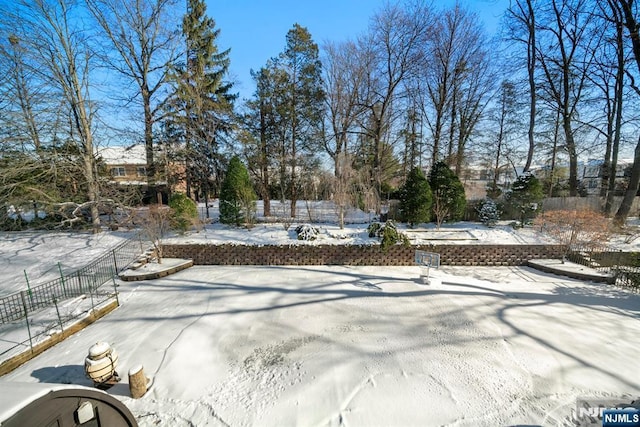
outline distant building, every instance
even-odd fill
[[[138,187],[142,193],[147,193],[148,178],[147,180],[148,169],[145,146],[142,143],[130,146],[113,146],[100,149],[97,153],[108,173],[110,182],[112,182],[123,186]],[[157,171],[156,176],[159,178],[156,180],[157,190],[163,194],[163,200],[168,194],[168,185],[166,177],[167,170],[171,170],[170,175],[175,177],[185,175],[179,171],[184,171],[184,164],[167,164],[165,160],[162,152],[156,152],[156,165]],[[185,191],[185,184],[183,179],[171,184],[172,191]]]
[[[487,194],[487,186],[493,183],[494,169],[479,165],[468,165],[464,170],[461,176],[459,177],[465,189],[465,195],[468,200],[480,200],[485,198]],[[516,178],[516,172],[511,168],[502,168],[496,180],[497,186],[503,191],[507,190]],[[521,168],[516,171],[521,173]]]
[[[147,182],[147,167],[145,145],[134,145],[126,147],[121,146],[107,147],[100,150],[98,154],[106,167],[112,181],[120,184],[127,185],[146,186]]]
[[[590,159],[585,163],[581,165],[579,178],[590,195],[598,194],[602,182],[604,161],[600,159]],[[625,175],[625,171],[633,165],[633,159],[618,159],[617,163],[615,180],[617,189],[626,188],[627,177]]]

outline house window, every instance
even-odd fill
[[[137,175],[138,177],[142,177],[146,176],[146,167],[142,166],[141,167],[137,167]]]
[[[111,168],[111,175],[115,177],[121,177],[126,176],[125,169],[124,167],[115,167]]]

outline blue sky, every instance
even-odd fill
[[[216,26],[222,31],[217,42],[220,49],[231,48],[231,77],[236,80],[236,89],[242,99],[250,97],[253,91],[253,83],[250,76],[250,69],[256,70],[264,65],[269,58],[277,56],[284,48],[286,34],[296,22],[307,28],[318,45],[326,41],[339,41],[355,37],[366,29],[371,16],[385,4],[387,0],[206,0],[208,15],[216,21]],[[460,0],[461,4],[478,14],[487,26],[489,34],[493,33],[502,14],[508,5],[508,0]],[[445,8],[455,4],[455,0],[440,0],[434,2],[435,8]]]

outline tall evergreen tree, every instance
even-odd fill
[[[272,170],[276,163],[281,142],[284,138],[279,114],[277,93],[278,88],[282,87],[283,74],[275,65],[275,61],[271,60],[257,72],[252,70],[251,74],[256,84],[255,96],[245,104],[245,113],[242,117],[242,123],[243,131],[239,135],[247,161],[249,170],[255,180],[258,187],[263,204],[265,217],[271,215],[271,200]],[[281,170],[286,171],[283,161]],[[287,181],[281,178],[282,183]],[[287,175],[283,171],[282,176]]]
[[[177,119],[184,126],[187,195],[191,197],[192,187],[196,187],[197,195],[204,197],[206,203],[210,193],[217,191],[220,185],[222,154],[221,145],[222,138],[230,132],[232,126],[233,104],[238,95],[231,93],[232,83],[225,80],[230,62],[229,57],[230,50],[219,51],[216,42],[220,32],[215,26],[215,21],[206,15],[206,5],[204,0],[188,0],[188,8],[183,20],[182,31],[186,41],[186,63],[176,66],[173,76],[176,86],[172,109],[177,112]]]
[[[236,155],[230,161],[227,173],[222,185],[220,196],[220,221],[225,224],[233,224],[238,226],[244,223],[250,223],[255,213],[255,207],[256,195],[254,191],[246,168]]]
[[[417,223],[429,221],[432,202],[432,192],[429,183],[420,168],[414,167],[408,174],[405,184],[400,190],[400,209],[403,219],[409,223],[412,227]]]
[[[280,106],[282,113],[284,129],[286,130],[287,154],[281,161],[288,160],[287,168],[289,172],[289,196],[291,200],[291,217],[295,217],[295,209],[298,196],[298,174],[299,160],[304,151],[309,152],[315,151],[310,144],[321,124],[324,95],[322,87],[322,75],[318,47],[305,27],[295,24],[286,37],[286,49],[277,59],[278,67],[285,72],[288,78],[283,89]]]

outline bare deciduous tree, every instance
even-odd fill
[[[6,70],[6,76],[4,88],[8,96],[7,103],[16,107],[4,109],[2,121],[6,129],[11,129],[9,132],[12,144],[18,145],[22,151],[33,148],[37,153],[42,149],[41,134],[41,124],[38,119],[37,103],[39,96],[35,81],[34,71],[25,62],[26,53],[24,44],[16,34],[2,35],[7,38],[0,43],[0,57]]]
[[[422,74],[425,84],[422,105],[423,113],[433,142],[432,165],[444,154],[459,174],[465,158],[465,149],[487,103],[493,82],[490,65],[488,43],[477,17],[459,5],[452,8],[444,11],[436,18],[435,27],[424,49],[426,56],[432,58],[422,69]]]
[[[110,68],[136,85],[137,89],[132,98],[139,99],[143,111],[144,137],[146,152],[146,169],[148,186],[151,198],[156,199],[156,182],[157,162],[154,155],[154,126],[162,111],[162,89],[166,83],[169,66],[176,58],[175,47],[177,20],[175,10],[176,0],[85,0],[90,12],[98,23],[110,45],[102,56]]]
[[[626,36],[630,39],[634,59],[640,74],[640,35],[639,31],[640,23],[640,13],[638,3],[634,0],[607,0],[610,7],[614,12],[614,16],[621,16],[618,25],[623,25],[626,29]],[[614,222],[618,225],[623,225],[631,209],[632,203],[638,191],[640,184],[640,136],[638,136],[638,141],[634,153],[634,160],[630,180],[622,202],[614,217]],[[631,81],[631,86],[639,98],[640,96],[640,87],[636,84],[631,73],[627,70],[627,75]]]
[[[152,244],[157,257],[158,263],[162,263],[163,253],[163,240],[171,229],[171,222],[173,214],[173,210],[167,206],[160,204],[155,204],[139,210],[135,213],[137,222],[141,225],[143,233]]]
[[[587,77],[596,51],[593,45],[600,43],[600,35],[592,32],[590,24],[593,18],[586,0],[557,1],[552,0],[545,11],[547,19],[539,24],[536,51],[545,78],[543,89],[560,113],[565,142],[565,148],[569,158],[569,192],[572,197],[578,194],[578,149],[575,133],[575,121],[579,113],[579,107],[585,100],[588,83]]]
[[[537,57],[535,52],[536,42],[536,14],[537,0],[515,0],[510,6],[507,11],[507,20],[511,39],[526,47],[526,62],[529,102],[528,144],[528,150],[523,172],[528,172],[532,164],[535,147],[535,129],[537,105],[536,75],[537,69]]]
[[[516,141],[521,124],[519,118],[520,106],[516,86],[511,80],[503,80],[496,94],[494,106],[488,113],[488,120],[492,123],[490,143],[478,148],[479,153],[484,157],[492,172],[490,188],[493,197],[497,197],[501,190],[499,188],[500,177],[507,174],[514,156],[518,157]]]
[[[340,165],[344,164],[344,159],[349,153],[349,144],[356,132],[355,127],[357,120],[364,112],[363,104],[361,103],[363,87],[371,61],[365,56],[367,52],[361,50],[355,42],[350,41],[342,43],[327,43],[324,47],[324,86],[327,117],[328,124],[324,133],[324,148],[334,161],[334,172],[337,178],[340,173]]]
[[[352,167],[352,162],[349,156],[343,152],[336,159],[336,167],[339,171],[335,176],[333,190],[333,200],[336,207],[340,229],[344,229],[344,220],[347,210],[354,205],[355,199],[354,189],[355,185],[356,174]]]
[[[404,8],[397,4],[393,5],[389,4],[373,17],[371,27],[368,34],[359,41],[367,56],[371,55],[373,67],[369,68],[361,103],[367,111],[365,118],[360,124],[366,133],[365,137],[370,145],[372,181],[380,201],[384,172],[383,159],[391,147],[389,141],[394,122],[403,115],[399,106],[404,95],[400,92],[410,77],[416,76],[425,62],[424,46],[431,34],[434,16],[431,9],[417,1]],[[380,212],[380,202],[375,211]]]
[[[589,75],[589,79],[600,94],[598,98],[603,107],[601,124],[597,122],[587,124],[605,139],[606,143],[601,172],[600,196],[605,198],[604,212],[608,217],[611,213],[615,188],[615,180],[622,133],[623,117],[623,108],[626,103],[624,93],[627,48],[624,44],[624,28],[621,24],[622,14],[617,8],[610,9],[602,2],[598,2],[599,10],[595,12],[596,25],[601,27],[606,33],[603,44],[599,47],[599,53],[595,56],[592,71]]]
[[[90,88],[89,84],[93,57],[87,38],[87,34],[79,27],[81,23],[76,17],[75,3],[65,0],[20,0],[1,12],[3,17],[10,19],[15,30],[14,35],[23,45],[33,64],[38,66],[39,78],[44,80],[58,91],[64,101],[64,110],[69,112],[69,133],[67,139],[76,146],[81,159],[83,176],[83,184],[94,231],[99,231],[100,221],[98,206],[99,192],[92,125],[95,112],[95,104],[91,102]]]

